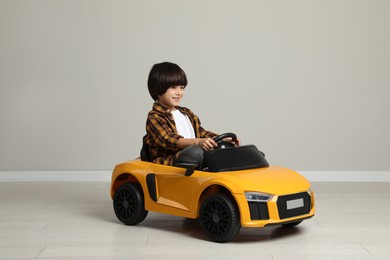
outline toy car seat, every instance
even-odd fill
[[[146,161],[150,162],[152,161],[151,159],[149,146],[148,146],[144,141],[140,152],[140,156],[142,161]]]

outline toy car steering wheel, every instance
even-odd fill
[[[236,134],[232,133],[223,133],[225,134],[221,134],[213,138],[214,141],[218,144],[218,148],[221,149],[222,149],[230,147],[234,147],[234,144],[233,144],[229,142],[224,141],[225,138],[232,138],[233,143],[234,142],[237,141],[237,137]]]

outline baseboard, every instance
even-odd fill
[[[46,181],[73,181],[77,182],[81,181],[98,182],[110,182],[111,178],[111,171],[0,171],[0,182],[23,182]],[[315,182],[390,182],[390,171],[297,171],[305,177],[310,181]]]
[[[309,181],[318,182],[390,182],[390,171],[299,171],[299,173],[306,177]]]
[[[19,182],[50,181],[73,181],[77,182],[79,181],[102,182],[111,182],[111,171],[0,171],[0,182]]]

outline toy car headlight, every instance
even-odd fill
[[[245,192],[246,200],[249,202],[266,202],[272,199],[273,195],[265,193],[255,192]]]

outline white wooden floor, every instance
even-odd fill
[[[109,182],[1,182],[0,187],[0,258],[21,259],[171,259],[264,259],[282,260],[307,259],[390,259],[390,183],[350,183],[322,182],[312,183],[316,193],[317,213],[315,217],[292,229],[269,227],[262,229],[242,229],[236,239],[230,243],[220,244],[207,241],[196,221],[154,213],[150,213],[144,222],[137,226],[127,226],[120,224],[113,213],[111,200],[109,196]]]

